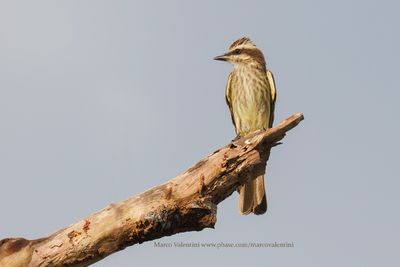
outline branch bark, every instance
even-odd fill
[[[305,117],[300,113],[296,113],[275,127],[264,131],[259,131],[234,141],[211,154],[183,173],[163,184],[118,203],[109,205],[103,209],[79,221],[44,238],[33,240],[27,240],[23,238],[7,238],[0,241],[0,266],[16,267],[29,266],[87,266],[115,252],[135,244],[186,231],[199,231],[205,228],[214,228],[216,221],[216,205],[232,194],[239,186],[245,183],[248,179],[264,173],[266,164],[272,147],[285,136],[286,132],[293,128]]]

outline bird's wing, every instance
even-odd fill
[[[270,88],[271,98],[270,116],[269,127],[271,128],[273,124],[274,117],[274,113],[276,98],[276,90],[274,77],[271,71],[269,70],[266,71],[266,72],[269,85]]]
[[[232,106],[232,78],[233,74],[231,72],[228,77],[226,88],[225,97],[226,95],[226,101],[230,111],[232,122],[235,128],[236,132],[237,132],[236,126],[235,122],[234,117]]]

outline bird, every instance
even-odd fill
[[[232,43],[225,54],[215,57],[214,60],[225,61],[233,65],[233,71],[229,74],[225,91],[226,101],[230,111],[232,121],[238,138],[245,136],[257,130],[265,130],[272,127],[273,122],[276,97],[276,90],[274,77],[271,71],[267,68],[266,61],[262,52],[248,37],[242,37]],[[239,194],[239,210],[241,214],[246,215],[252,213],[257,215],[264,214],[267,210],[267,202],[264,181],[264,175],[258,175],[252,178],[238,188]]]

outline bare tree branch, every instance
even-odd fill
[[[47,237],[35,240],[27,240],[23,238],[7,238],[0,241],[0,266],[14,267],[27,266],[31,267],[46,266],[87,266],[115,252],[135,244],[186,231],[199,231],[205,228],[214,228],[216,221],[216,205],[233,193],[240,185],[245,183],[248,179],[264,173],[266,164],[272,147],[285,136],[285,133],[297,125],[303,118],[303,114],[299,113],[293,115],[275,127],[264,131],[259,131],[231,143],[219,149],[186,171],[168,182],[118,203],[109,205],[103,209]]]

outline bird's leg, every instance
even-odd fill
[[[237,136],[231,141],[234,142],[240,139],[242,136],[241,137],[238,133]]]

